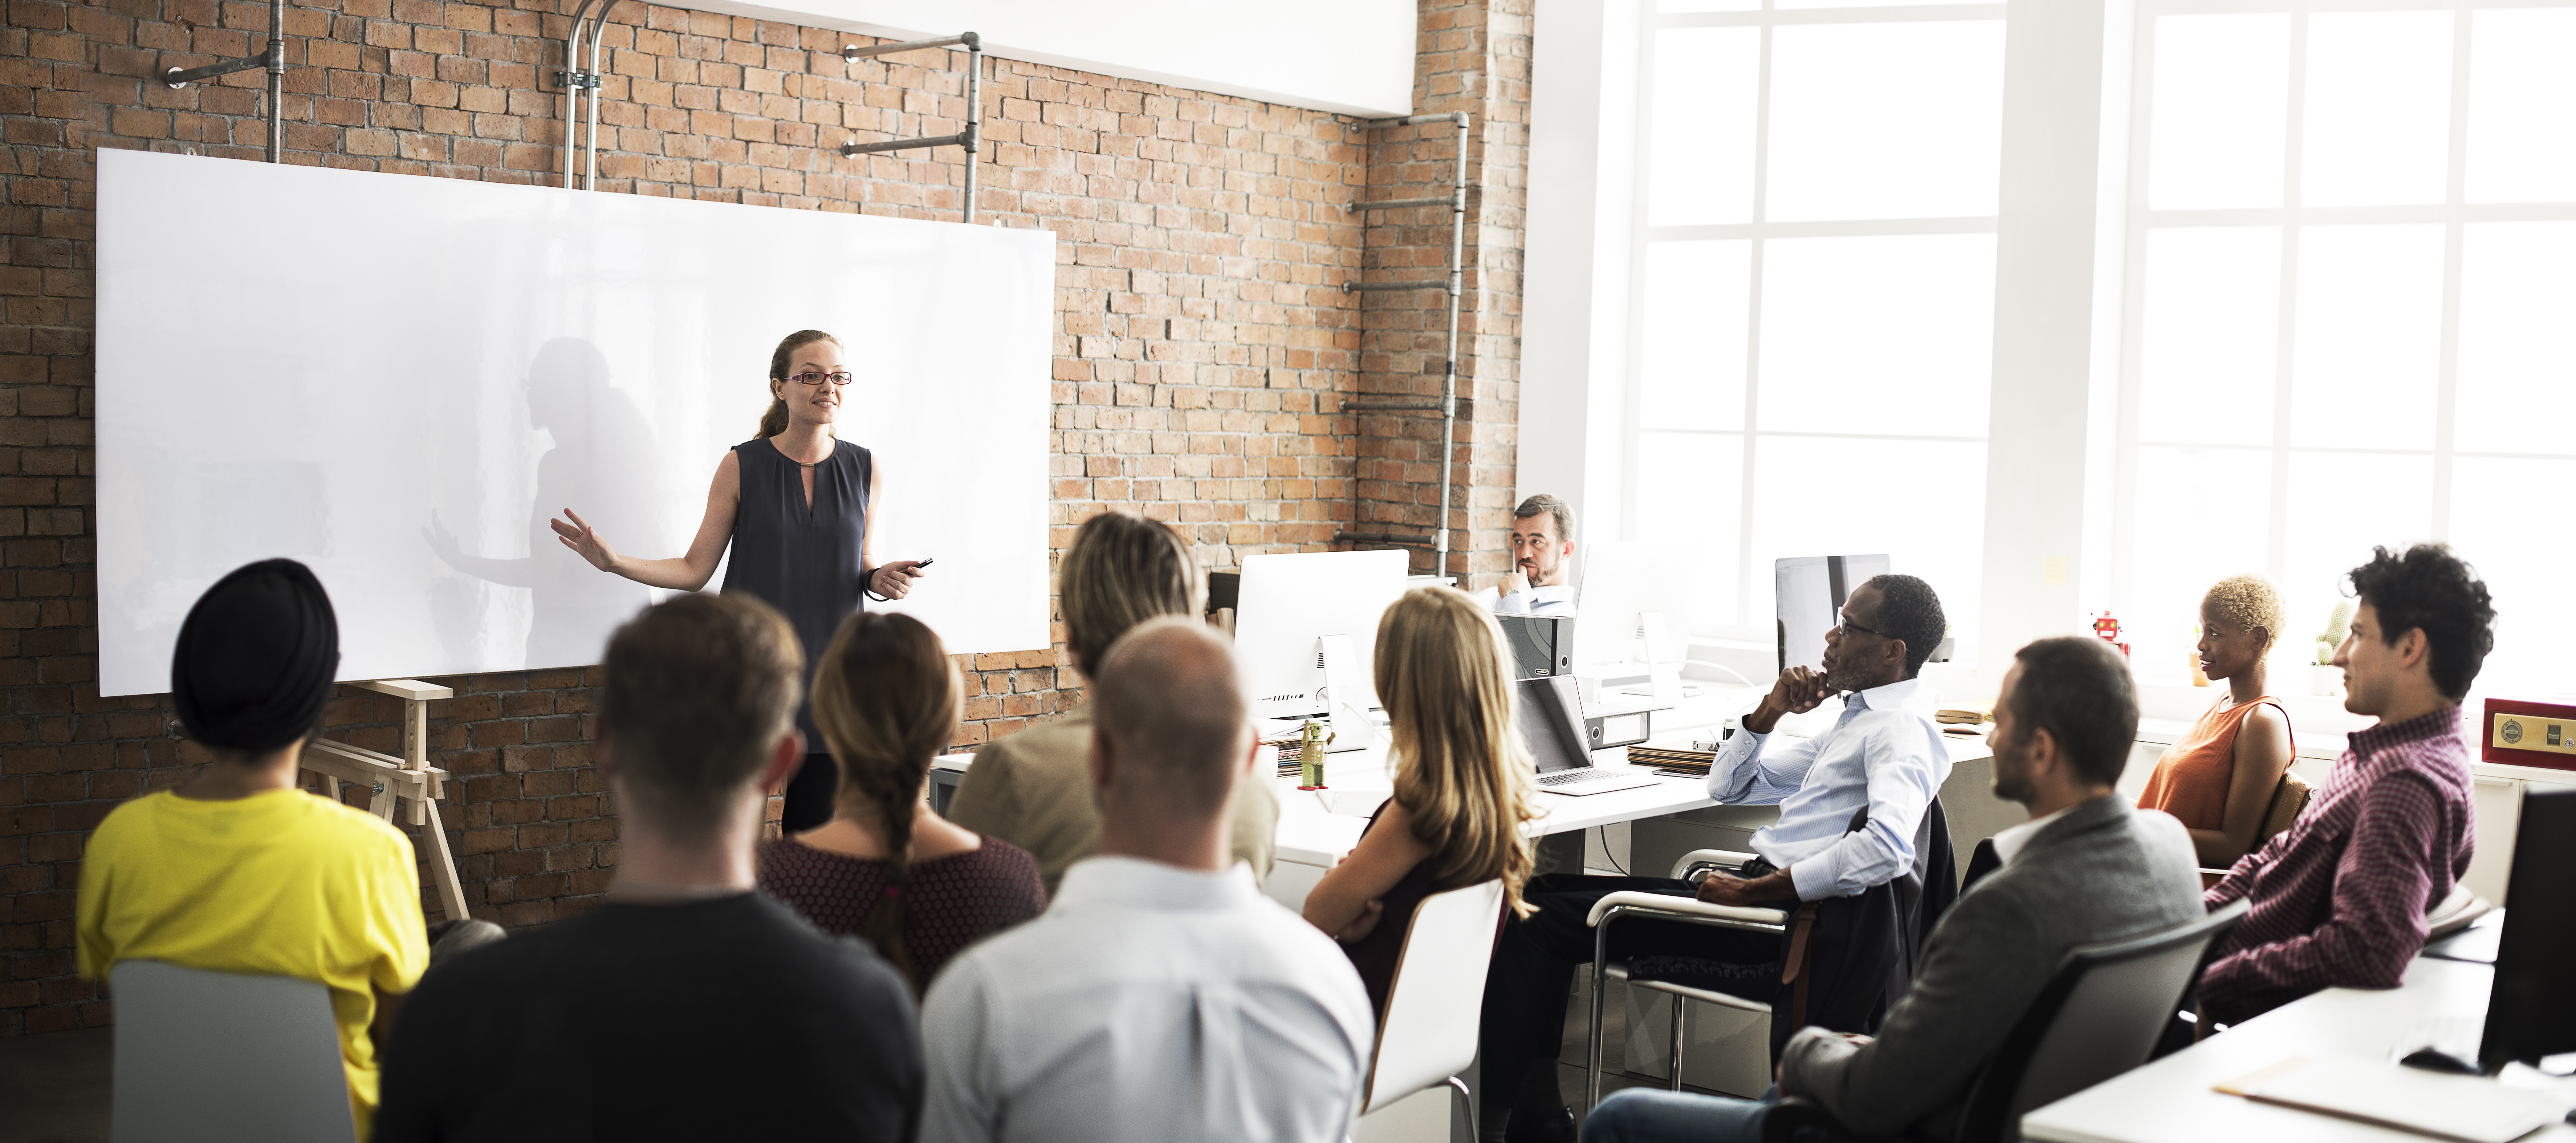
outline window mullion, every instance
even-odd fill
[[[2274,421],[2266,573],[2277,582],[2286,576],[2289,481],[2298,298],[2301,225],[2306,50],[2309,18],[2304,9],[2292,12],[2285,113],[2283,159],[2284,166],[2283,201],[2288,213],[2279,243],[2279,311],[2277,317]]]
[[[1749,241],[1745,377],[1739,511],[1737,616],[1743,625],[1752,626],[1753,559],[1756,500],[1756,464],[1759,451],[1759,407],[1763,304],[1766,291],[1765,262],[1767,243],[1759,228],[1767,222],[1767,178],[1771,91],[1771,71],[1774,28],[1767,20],[1761,27],[1759,40],[1751,218],[1756,229]],[[1762,0],[1765,12],[1773,8],[1773,0]]]
[[[2464,249],[2465,160],[2470,77],[2472,12],[2465,2],[2455,8],[2446,177],[2445,241],[2434,439],[2431,538],[2438,541],[2449,539],[2452,494],[2459,335]]]

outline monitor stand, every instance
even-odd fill
[[[1319,636],[1321,656],[1326,677],[1327,716],[1333,729],[1333,740],[1327,748],[1328,754],[1363,750],[1372,745],[1377,736],[1376,725],[1365,698],[1371,691],[1359,667],[1353,643],[1348,635]]]

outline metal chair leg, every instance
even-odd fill
[[[1451,1076],[1446,1080],[1467,1119],[1468,1127],[1467,1138],[1473,1143],[1482,1143],[1478,1128],[1476,1103],[1465,1082],[1457,1076]]]
[[[1606,937],[1610,917],[1604,917],[1596,930],[1596,952],[1592,968],[1592,993],[1590,999],[1590,1018],[1587,1048],[1587,1079],[1584,1110],[1587,1114],[1599,1101],[1603,1064],[1603,1011],[1605,987],[1604,959],[1606,951]]]
[[[1679,1092],[1682,1087],[1682,1060],[1684,1045],[1685,1017],[1687,998],[1676,994],[1670,996],[1672,1007],[1670,1026],[1669,1090]]]

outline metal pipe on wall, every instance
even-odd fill
[[[169,68],[164,70],[161,77],[169,89],[178,90],[189,84],[240,71],[264,67],[268,75],[267,93],[269,128],[264,160],[274,164],[282,161],[283,135],[282,104],[282,80],[286,69],[283,58],[283,22],[284,0],[271,0],[270,40],[258,54],[189,69]]]
[[[600,0],[583,0],[565,39],[564,68],[556,73],[564,92],[562,185],[565,190],[573,188],[575,138],[580,119],[580,98],[583,91],[590,91],[594,146],[598,95],[600,80],[596,67],[598,50],[598,31],[592,33],[592,69],[583,69],[580,63],[580,49],[584,28],[591,25],[591,11]],[[600,10],[598,23],[604,25],[607,9]],[[607,0],[612,8],[616,0]]]
[[[1451,574],[1447,564],[1452,538],[1451,516],[1458,367],[1456,350],[1463,292],[1463,237],[1466,214],[1467,158],[1470,117],[1465,111],[1374,121],[1368,127],[1407,126],[1446,121],[1456,124],[1457,137],[1452,195],[1441,197],[1351,203],[1348,209],[1355,212],[1446,205],[1452,214],[1452,238],[1446,280],[1367,283],[1344,282],[1344,293],[1389,292],[1437,288],[1445,291],[1449,309],[1441,395],[1437,403],[1342,401],[1342,411],[1438,411],[1442,414],[1440,496],[1437,523],[1429,540],[1435,552],[1434,574]],[[1426,537],[1386,533],[1340,532],[1336,540],[1420,546]],[[1354,473],[1353,491],[1356,509],[1358,482]]]
[[[890,140],[868,144],[845,143],[840,150],[844,157],[866,154],[953,145],[966,149],[962,211],[963,221],[971,225],[975,220],[977,191],[979,182],[982,54],[979,34],[970,30],[954,37],[866,46],[847,45],[842,53],[846,62],[855,62],[859,59],[914,50],[962,45],[969,54],[965,87],[966,115],[962,132],[944,136]]]
[[[595,190],[597,131],[600,97],[605,77],[600,65],[601,39],[608,16],[619,0],[606,0],[591,27],[588,125],[585,137],[585,168],[583,190]],[[571,125],[567,122],[567,133]]]

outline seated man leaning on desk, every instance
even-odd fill
[[[1476,595],[1490,609],[1500,614],[1571,615],[1575,610],[1575,593],[1571,580],[1575,525],[1572,508],[1554,495],[1538,494],[1526,498],[1515,510],[1509,539],[1514,561],[1513,569],[1495,586]]]
[[[1538,912],[1504,927],[1487,985],[1482,1032],[1490,1114],[1508,1104],[1510,1141],[1572,1140],[1573,1120],[1557,1091],[1556,1065],[1571,974],[1596,951],[1587,914],[1600,897],[1619,890],[1665,892],[1720,904],[1798,910],[1803,902],[1820,903],[1809,924],[1804,991],[1775,1001],[1786,951],[1776,935],[1661,921],[1632,921],[1613,928],[1608,955],[1650,973],[1776,1005],[1774,1049],[1801,1023],[1850,1032],[1867,1031],[1903,989],[1910,952],[1954,892],[1943,835],[1926,852],[1941,860],[1925,892],[1900,895],[1896,885],[1917,869],[1916,834],[1951,767],[1928,694],[1915,675],[1947,630],[1940,602],[1927,583],[1907,575],[1881,575],[1849,594],[1839,626],[1827,632],[1822,676],[1801,667],[1786,671],[1712,763],[1707,790],[1720,803],[1782,806],[1779,822],[1754,833],[1750,845],[1761,858],[1749,879],[1713,874],[1697,887],[1667,879],[1551,875],[1532,880],[1524,896]],[[1810,741],[1775,744],[1770,735],[1782,715],[1810,710],[1841,690],[1851,692],[1839,721]]]
[[[2065,637],[2037,641],[2018,652],[1995,707],[1994,792],[2025,806],[2031,818],[1993,839],[2004,864],[1965,893],[1939,923],[1909,990],[1888,1014],[1875,1039],[1810,1027],[1800,1030],[1783,1053],[1777,1090],[1817,1103],[1848,1130],[1869,1136],[1952,1137],[1970,1085],[2045,986],[2069,948],[2170,929],[2200,917],[2195,847],[2180,822],[2160,812],[2135,810],[2115,789],[2139,720],[2134,689],[2125,661],[2097,638]],[[1770,1103],[1630,1088],[1605,1098],[1583,1125],[1585,1143],[1731,1143],[1761,1140]]]
[[[2359,606],[2334,663],[2344,669],[2348,712],[2377,716],[2378,725],[2353,733],[2325,783],[2292,826],[2237,863],[2205,896],[2210,910],[2246,898],[2251,911],[2214,954],[2198,985],[2200,1016],[2213,1024],[2236,1024],[2327,987],[2395,988],[2428,936],[2427,910],[2446,896],[2471,863],[2473,842],[2471,750],[2461,736],[2459,706],[2493,644],[2493,608],[2485,585],[2468,566],[2440,545],[2419,545],[2400,555],[2380,547],[2371,562],[2347,573]]]

